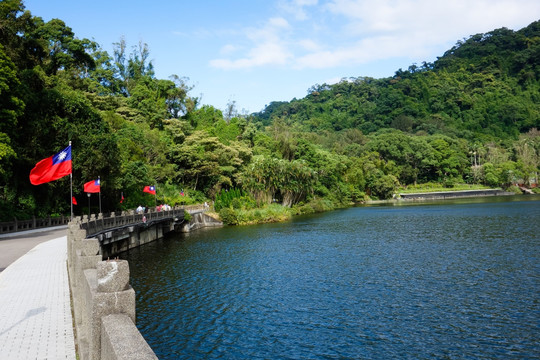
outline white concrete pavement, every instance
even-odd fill
[[[57,238],[66,235],[67,231],[67,226],[63,226],[35,229],[12,233],[0,234],[0,272],[4,270],[12,263],[25,254],[37,245],[43,242]]]
[[[0,273],[0,360],[14,360],[45,359],[49,360],[66,359],[76,359],[67,269],[67,240],[65,235],[39,244],[12,263]]]

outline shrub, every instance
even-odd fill
[[[242,208],[247,209],[245,210],[254,209],[257,207],[257,204],[254,198],[248,195],[244,196],[243,195],[240,199],[242,202]]]
[[[522,194],[522,193],[521,189],[517,186],[515,185],[511,185],[513,186],[509,186],[506,190],[506,191],[515,193],[516,194]]]
[[[443,181],[443,184],[445,188],[454,188],[457,183],[458,183],[458,179],[451,177],[445,177]]]
[[[297,215],[306,214],[310,214],[315,213],[315,211],[311,205],[312,204],[303,204],[303,203],[293,207],[294,214]]]
[[[263,207],[265,208],[249,209],[243,209],[235,210],[231,208],[227,208],[220,210],[220,216],[223,222],[230,225],[240,225],[275,222],[284,221],[290,219],[293,212],[290,208],[277,204],[273,204]]]
[[[334,209],[333,203],[326,199],[319,198],[311,201],[310,204],[314,211],[315,212],[323,212],[328,211]]]
[[[383,175],[372,180],[369,185],[373,195],[381,199],[387,199],[391,198],[397,188],[398,182],[397,178],[392,175]]]
[[[238,225],[238,218],[236,213],[234,209],[228,208],[221,208],[223,209],[219,210],[219,215],[223,223],[229,225]]]
[[[215,210],[218,211],[224,208],[228,208],[232,207],[236,209],[241,209],[249,196],[243,191],[236,188],[234,188],[229,190],[223,189],[216,195],[214,205]]]
[[[235,198],[231,200],[231,205],[233,209],[242,209],[243,205],[242,199],[240,198]]]

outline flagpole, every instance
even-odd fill
[[[70,174],[70,193],[71,215],[71,220],[73,220],[73,188],[72,175],[72,171]],[[69,141],[69,146],[71,146],[71,141]]]
[[[157,187],[158,186],[154,185],[155,193],[154,191],[155,199],[155,207],[157,207]]]
[[[98,181],[100,186],[99,190],[100,188],[99,195],[99,205],[100,213],[102,213],[101,202],[101,185],[100,176],[98,176]]]

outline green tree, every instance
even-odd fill
[[[95,68],[95,63],[89,52],[93,46],[93,42],[86,39],[78,40],[72,31],[62,20],[57,19],[53,19],[46,23],[37,19],[37,27],[32,36],[38,39],[46,41],[46,46],[44,46],[48,55],[43,64],[47,74],[54,75],[60,70],[69,71],[74,71],[78,74],[81,75]]]
[[[166,98],[165,93],[161,91],[159,82],[147,76],[143,78],[139,78],[137,83],[131,90],[131,95],[128,100],[130,107],[139,111],[139,112],[151,128],[157,128],[161,129],[163,125],[163,121],[167,116]]]
[[[173,118],[178,118],[192,112],[196,107],[198,99],[195,99],[188,96],[188,92],[194,88],[187,85],[188,78],[182,78],[177,75],[172,75],[168,78],[171,80],[171,84],[165,88],[166,92],[166,101],[168,112]]]
[[[260,155],[253,157],[252,161],[244,170],[240,177],[240,182],[243,188],[248,191],[259,204],[271,204],[275,199],[280,198],[284,206],[289,207],[306,198],[313,190],[317,177],[316,173],[301,160],[296,160],[290,161],[283,159],[272,158]]]
[[[171,150],[169,156],[175,167],[175,180],[179,183],[189,184],[194,190],[201,190],[212,196],[216,193],[223,187],[234,187],[235,176],[247,159],[248,162],[251,155],[250,150],[245,148],[238,144],[225,145],[219,141],[217,137],[209,137],[205,131],[196,131],[187,137],[182,144],[171,145]]]
[[[0,176],[9,174],[9,159],[16,155],[11,144],[11,138],[17,131],[18,118],[23,112],[24,104],[17,93],[20,83],[17,77],[15,66],[11,60],[4,51],[4,47],[0,44]]]
[[[525,134],[520,135],[520,137],[518,141],[514,143],[514,148],[515,156],[521,168],[522,178],[526,184],[531,181],[537,182],[538,174],[540,170],[540,132],[536,129],[532,129]]]

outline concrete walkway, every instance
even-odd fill
[[[67,226],[57,226],[59,227],[54,227],[30,230],[13,233],[0,234],[0,272],[4,270],[12,263],[32,249],[37,245],[46,241],[58,238],[66,235],[67,231]]]
[[[76,359],[67,269],[67,240],[65,235],[41,243],[13,262],[0,273],[0,360],[54,359]],[[0,253],[7,245],[7,240],[0,240]],[[20,241],[21,246],[27,246],[28,242]],[[51,236],[50,232],[42,236]],[[26,237],[20,234],[16,237]]]

